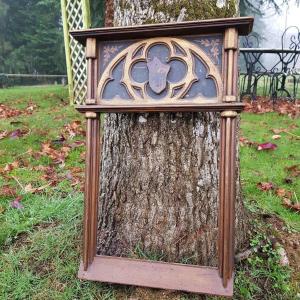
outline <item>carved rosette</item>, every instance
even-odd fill
[[[100,77],[97,94],[99,104],[122,104],[153,103],[154,100],[158,103],[174,103],[174,101],[180,101],[180,103],[212,103],[221,102],[222,89],[223,89],[221,76],[219,68],[212,60],[206,52],[197,45],[189,40],[171,37],[164,38],[153,38],[136,42],[121,51],[108,63]],[[116,80],[126,91],[120,96],[116,90],[114,95],[112,90],[118,89],[108,84]],[[119,79],[114,78],[114,72],[118,72]],[[109,96],[106,95],[108,90]]]

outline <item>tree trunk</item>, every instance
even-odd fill
[[[219,115],[215,113],[162,113],[138,114],[107,114],[104,119],[102,143],[103,153],[99,208],[98,253],[119,256],[142,257],[150,259],[161,259],[165,261],[194,263],[213,266],[217,266],[218,206],[218,165],[220,130]],[[114,15],[106,15],[106,24],[113,20],[114,26],[123,26],[135,24],[189,20],[232,16],[236,14],[236,1],[230,0],[222,7],[222,1],[218,1],[218,8],[215,1],[198,1],[176,0],[163,1],[149,0],[114,0]],[[238,175],[237,184],[236,223],[236,249],[240,249],[245,242],[248,222],[243,206]]]

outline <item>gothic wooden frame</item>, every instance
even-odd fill
[[[236,115],[243,109],[243,104],[238,102],[237,79],[238,35],[247,35],[251,30],[254,18],[236,18],[209,20],[171,24],[160,24],[118,28],[104,28],[70,32],[74,38],[86,46],[86,54],[88,69],[88,88],[86,104],[76,107],[80,112],[84,113],[87,119],[86,142],[85,200],[84,221],[83,254],[78,276],[82,279],[106,282],[141,286],[226,296],[231,297],[233,293],[234,237],[235,203]],[[97,219],[98,215],[97,209],[99,194],[100,155],[100,112],[163,112],[213,112],[220,112],[221,124],[219,183],[219,225],[218,250],[219,264],[217,268],[211,267],[149,261],[99,255],[96,254]],[[139,103],[135,105],[118,104],[112,105],[99,103],[97,92],[99,77],[99,53],[98,49],[99,42],[107,40],[114,40],[135,39],[171,36],[178,37],[190,34],[219,33],[224,34],[222,79],[223,84],[221,101],[216,103],[178,104],[171,104],[155,105],[151,103]]]

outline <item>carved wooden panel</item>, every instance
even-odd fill
[[[97,93],[97,104],[122,105],[152,104],[156,105],[175,104],[186,104],[217,103],[222,101],[223,86],[222,81],[222,63],[223,35],[219,34],[211,35],[155,38],[135,41],[128,40],[100,42],[99,49],[99,77]]]

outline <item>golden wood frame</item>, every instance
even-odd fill
[[[141,286],[226,296],[231,297],[233,293],[234,241],[235,200],[236,194],[235,188],[236,180],[235,172],[236,150],[236,115],[243,109],[243,105],[237,102],[237,80],[238,34],[245,34],[251,30],[253,18],[236,18],[232,19],[180,23],[172,25],[168,24],[157,26],[158,25],[137,26],[132,29],[124,28],[113,29],[111,28],[72,33],[74,37],[86,45],[86,54],[88,66],[88,91],[86,105],[78,106],[77,109],[85,114],[87,121],[86,148],[85,195],[83,245],[83,254],[78,276],[82,279]],[[148,261],[125,258],[96,255],[96,247],[99,189],[100,155],[100,112],[147,112],[161,111],[220,111],[221,124],[219,183],[219,225],[218,250],[219,264],[217,268],[212,267]],[[187,33],[190,25],[196,33],[213,33],[218,32],[224,34],[224,54],[222,70],[222,96],[220,102],[207,104],[202,103],[185,105],[170,103],[157,106],[139,101],[138,105],[104,105],[97,102],[97,93],[99,93],[98,57],[97,44],[106,37],[119,39],[123,30],[123,40],[127,37],[128,32],[134,32],[137,38],[142,31],[149,38],[161,35],[162,30],[165,36],[164,26],[168,28],[169,36],[179,36]]]

